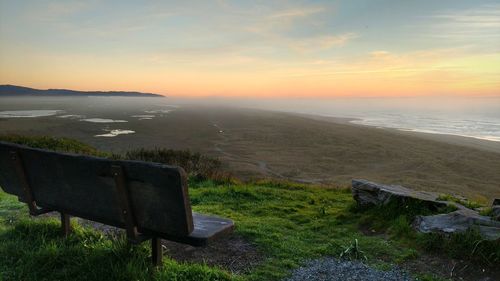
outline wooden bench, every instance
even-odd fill
[[[138,243],[152,239],[152,260],[155,265],[161,264],[162,254],[161,238],[195,246],[202,246],[214,239],[232,233],[234,225],[231,220],[192,212],[188,193],[187,178],[183,168],[156,163],[137,161],[122,161],[36,149],[0,141],[0,187],[6,192],[17,196],[20,201],[27,203],[31,215],[38,215],[53,211],[61,212],[62,233],[67,236],[70,231],[70,215],[125,229],[129,242]]]

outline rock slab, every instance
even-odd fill
[[[494,200],[492,204],[492,206],[500,206],[500,199],[498,198],[494,199]]]
[[[381,206],[386,205],[393,200],[401,201],[414,200],[423,202],[429,205],[430,209],[438,209],[442,207],[446,207],[449,203],[445,201],[438,201],[439,193],[412,190],[402,186],[396,185],[384,185],[361,179],[352,179],[352,195],[359,205],[363,207],[376,206]]]
[[[495,220],[500,221],[500,205],[496,205],[492,207],[492,216]]]
[[[414,228],[418,231],[424,233],[431,233],[431,232],[447,234],[458,233],[463,233],[472,228],[476,228],[484,239],[489,240],[495,240],[500,239],[500,222],[494,220],[490,217],[486,216],[482,216],[476,211],[468,209],[464,209],[445,214],[441,214],[429,216],[417,216],[414,221]]]

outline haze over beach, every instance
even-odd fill
[[[48,150],[105,158],[97,161],[144,161],[182,167],[188,180],[168,184],[173,191],[179,182],[187,199],[179,203],[183,208],[230,219],[236,227],[233,234],[210,246],[196,248],[160,239],[160,249],[169,248],[163,268],[153,272],[142,261],[147,255],[158,256],[158,249],[123,252],[116,227],[93,223],[91,218],[75,220],[74,244],[41,241],[34,233],[49,237],[53,231],[49,216],[38,220],[25,215],[27,208],[4,186],[0,186],[0,256],[9,257],[0,263],[0,279],[13,280],[35,279],[41,275],[53,280],[305,280],[391,280],[496,280],[500,274],[500,141],[500,2],[491,0],[399,0],[156,1],[12,1],[0,0],[0,153],[13,143]],[[79,175],[63,172],[66,165],[57,164],[44,181]],[[0,185],[10,184],[9,171],[2,166],[12,162],[0,158]],[[136,186],[150,187],[147,180],[131,179],[135,197],[140,193]],[[46,257],[60,261],[53,254],[56,247],[62,264],[46,264]],[[111,184],[105,172],[97,175],[99,183]],[[28,177],[28,184],[36,186],[36,179]],[[141,192],[142,200],[154,193]]]
[[[498,111],[500,82],[499,27],[500,6],[497,1],[429,1],[405,3],[374,1],[277,2],[266,4],[218,1],[199,3],[194,7],[189,3],[139,3],[127,2],[119,4],[93,2],[41,2],[32,4],[2,3],[0,83],[42,88],[64,88],[87,91],[123,91],[152,92],[180,98],[204,97],[203,102],[218,103],[221,98],[233,100],[227,104],[251,105],[255,107],[340,117],[361,118],[355,123],[425,132],[467,136],[498,142],[500,133]]]

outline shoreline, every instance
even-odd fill
[[[362,119],[358,118],[342,117],[297,113],[290,113],[300,116],[319,121],[325,121],[339,124],[355,126],[356,127],[366,127],[376,129],[385,130],[398,133],[400,134],[412,136],[424,139],[442,142],[450,144],[459,145],[477,149],[496,153],[500,153],[500,141],[489,140],[478,137],[446,133],[432,132],[426,132],[413,129],[409,129],[388,127],[370,125],[352,122],[355,121],[361,121]]]

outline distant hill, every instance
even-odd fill
[[[113,96],[136,97],[165,97],[157,94],[149,93],[134,92],[122,91],[79,91],[63,89],[51,89],[43,90],[26,87],[11,85],[0,85],[0,97],[5,96]]]

